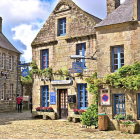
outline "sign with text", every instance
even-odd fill
[[[101,105],[110,105],[110,90],[108,89],[101,89],[100,92],[100,97]]]
[[[20,63],[19,62],[18,67],[25,67],[30,66],[30,63]]]
[[[83,62],[72,62],[72,68],[68,69],[70,70],[70,73],[83,73]]]
[[[68,84],[72,84],[72,80],[55,80],[51,81],[52,86],[53,85],[57,85]]]
[[[22,76],[27,77],[25,76],[29,75],[29,73],[27,69],[23,69],[22,72]]]
[[[50,92],[50,105],[55,105],[56,103],[56,92]]]

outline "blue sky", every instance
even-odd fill
[[[16,48],[22,53],[21,57],[21,61],[29,62],[32,61],[32,56],[31,43],[45,22],[55,7],[59,0],[1,0],[0,5],[0,15],[3,19],[2,32]],[[106,0],[73,0],[76,4],[84,10],[102,19],[106,18]],[[121,4],[124,1],[126,0],[121,0]]]

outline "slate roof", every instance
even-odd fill
[[[128,22],[133,20],[133,0],[127,0],[122,4],[110,14],[103,20],[98,24],[94,27],[99,27],[109,25],[121,23]]]
[[[84,12],[90,16],[96,23],[98,23],[102,21],[103,20],[99,18],[85,11]]]
[[[13,51],[17,53],[21,53],[20,54],[22,53],[18,51],[9,41],[3,34],[4,33],[0,32],[0,47],[8,50]]]

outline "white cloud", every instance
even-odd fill
[[[27,47],[25,51],[24,49],[23,52],[24,52],[22,56],[24,57],[26,62],[30,62],[32,58],[32,53],[31,44],[37,34],[42,26],[43,26],[44,23],[40,23],[38,22],[36,23],[32,23],[29,25],[25,24],[21,24],[21,25],[14,27],[16,28],[12,28],[12,31],[16,32],[15,33],[15,34],[13,38],[15,40],[19,40]]]

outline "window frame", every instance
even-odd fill
[[[124,67],[124,63],[122,63],[121,64],[121,59],[122,59],[120,54],[122,53],[121,51],[120,51],[122,47],[123,47],[123,53],[124,55],[124,46],[117,46],[119,47],[112,47],[112,63],[113,67],[112,65],[113,71],[114,72],[116,72],[119,68],[123,67],[120,65],[123,64]],[[117,55],[118,63],[118,69],[116,70],[114,70],[114,65],[115,67],[114,60],[114,53],[115,55],[114,50],[116,48],[117,48],[118,54],[117,52],[118,57]],[[123,59],[124,61],[124,56]]]
[[[66,22],[66,18],[63,18],[58,20],[59,28],[59,36],[62,36],[66,35],[66,30],[65,26]],[[63,21],[63,33],[61,35],[61,29],[60,22]]]
[[[46,86],[42,86],[42,107],[49,107],[50,101],[49,87],[47,84]],[[46,100],[45,99],[46,104],[45,105],[43,98],[44,98],[43,94],[44,96],[43,92],[45,92],[45,96]],[[46,87],[46,90],[44,90],[44,87]],[[49,97],[49,99],[46,98]],[[49,100],[49,101],[48,102],[48,100]]]
[[[13,84],[10,84],[10,88],[9,95],[9,100],[12,100],[13,88]],[[11,95],[11,99],[10,97]]]
[[[88,92],[85,87],[86,86],[88,85],[86,84],[82,84],[78,84],[78,99],[79,105],[79,109],[87,109],[89,107],[85,107],[85,103],[86,103],[85,99],[86,95],[85,97],[85,91],[87,91],[87,99],[88,97]],[[83,87],[83,107],[80,107],[80,86],[82,85]],[[87,102],[88,104],[88,101]]]
[[[4,66],[5,55],[6,54],[2,53],[2,69],[4,69],[5,65]]]
[[[10,70],[12,70],[12,62],[12,60],[13,62],[12,57],[13,56],[9,55],[9,70]],[[10,62],[11,62],[11,66],[11,69],[10,68]],[[11,56],[11,61],[10,58]]]
[[[4,98],[5,88],[5,84],[3,84],[1,92],[1,99],[3,102]],[[2,97],[3,94],[3,99]]]
[[[42,71],[44,69],[43,64],[43,60],[44,62],[43,58],[44,54],[43,56],[43,51],[45,51],[46,61],[45,59],[46,63],[46,66],[45,69],[49,67],[49,65],[47,65],[49,63],[47,63],[49,60],[48,59],[49,53],[49,49],[44,49],[46,50],[42,50]]]
[[[85,52],[86,48],[85,50],[86,46],[86,43],[81,43],[83,44],[77,44],[76,49],[76,55],[79,55],[79,46],[82,45],[82,56],[86,56]],[[87,68],[84,64],[86,64],[86,60],[85,59],[81,59],[82,63],[83,63],[83,67],[84,69],[88,69]]]
[[[125,110],[126,111],[126,108],[127,107],[123,108],[123,107],[122,105],[122,113],[120,113],[120,111],[119,112],[119,113],[116,112],[116,102],[115,98],[116,96],[120,96],[124,95],[124,101],[125,101],[125,94],[121,93],[123,94],[114,94],[114,117],[115,115],[116,114],[123,114],[121,115],[125,114],[126,116],[126,112],[125,111],[124,113],[123,111],[124,108]],[[123,99],[118,99],[118,104],[120,105],[119,100],[123,100]],[[123,104],[125,105],[125,103],[120,103]],[[120,110],[120,107],[118,109]]]

